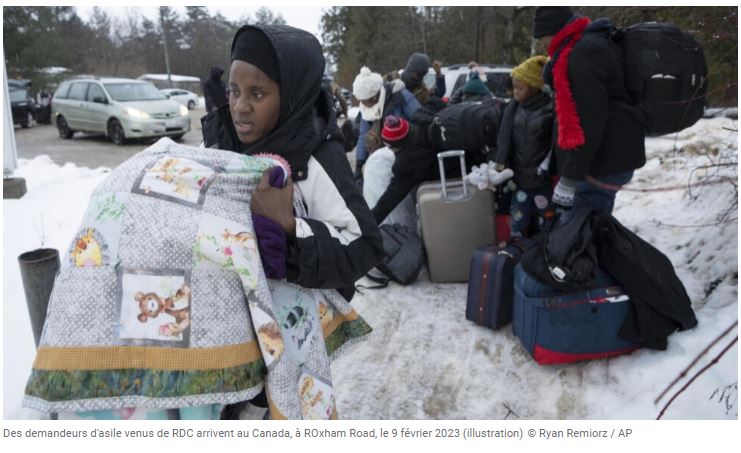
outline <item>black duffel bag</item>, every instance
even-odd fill
[[[480,151],[496,145],[499,125],[504,105],[503,101],[496,98],[482,102],[465,102],[451,105],[436,113],[428,131],[429,138],[434,148],[441,151],[448,150]]]
[[[359,288],[375,289],[386,287],[390,279],[405,286],[416,279],[424,263],[425,259],[423,243],[419,235],[412,228],[398,223],[394,224],[384,224],[379,226],[383,241],[385,256],[382,262],[375,267],[386,277],[366,273],[367,278],[379,284],[371,287],[359,286]]]

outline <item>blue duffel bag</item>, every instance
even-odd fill
[[[630,310],[631,302],[629,297],[605,271],[598,271],[590,290],[567,293],[542,283],[531,276],[518,264],[514,270],[513,332],[538,364],[557,364],[610,357],[631,352],[641,346],[619,338],[618,334]]]

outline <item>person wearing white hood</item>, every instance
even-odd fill
[[[360,103],[360,111],[361,117],[358,141],[356,147],[356,159],[355,178],[362,186],[362,168],[370,153],[383,146],[380,134],[384,119],[388,115],[400,116],[407,120],[411,119],[412,114],[422,106],[410,91],[406,89],[403,82],[397,79],[387,83],[383,83],[383,78],[380,74],[372,72],[368,67],[363,66],[353,82],[353,94]]]

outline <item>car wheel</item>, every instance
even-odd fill
[[[35,117],[31,112],[27,112],[26,121],[20,125],[24,128],[26,128],[35,127],[37,123]]]
[[[64,117],[59,116],[57,120],[57,126],[60,138],[65,139],[72,139],[74,132],[69,127]]]
[[[123,145],[125,141],[125,133],[123,128],[120,122],[116,119],[109,120],[108,129],[108,136],[114,144],[119,145]]]
[[[188,101],[187,107],[189,110],[193,110],[195,107],[195,102],[193,100],[189,100],[191,101]]]

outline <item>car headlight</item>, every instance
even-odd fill
[[[181,116],[187,116],[189,113],[188,109],[186,106],[182,105],[181,104],[180,109]]]
[[[151,116],[147,113],[131,107],[126,107],[124,110],[126,114],[132,117],[136,118],[145,119],[150,117]]]

